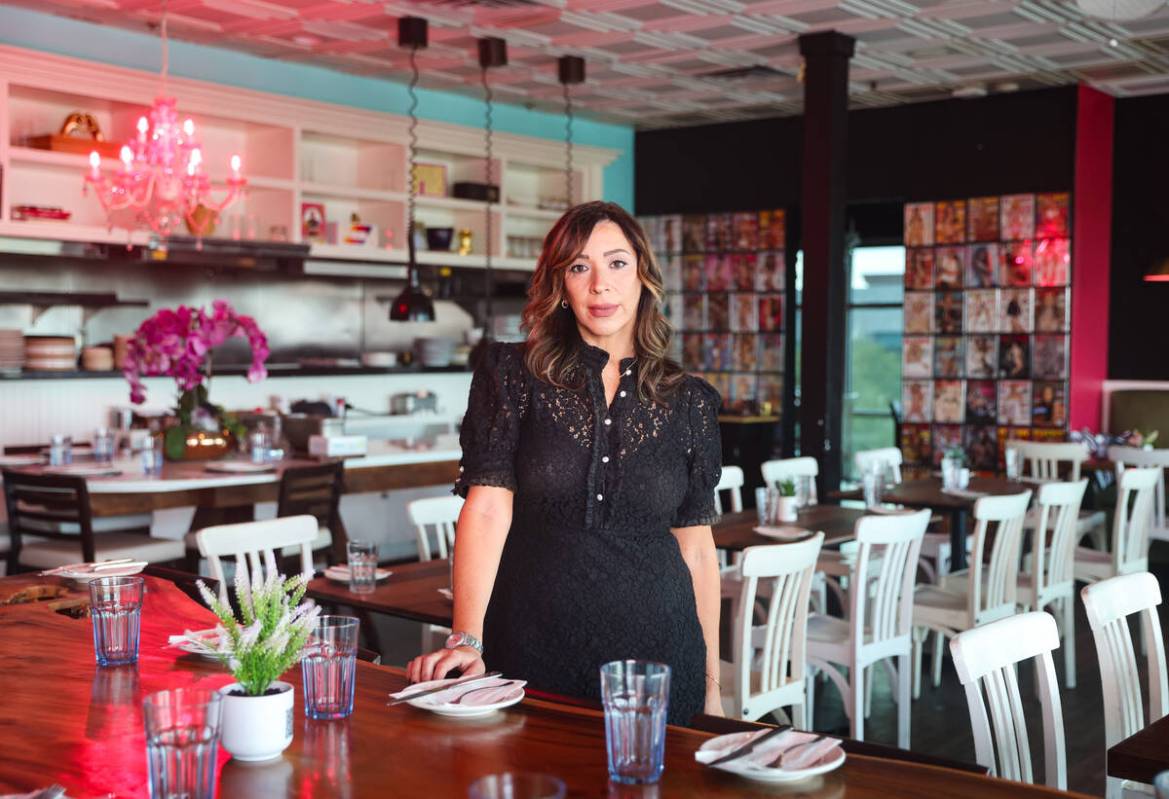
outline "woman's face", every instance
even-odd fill
[[[604,219],[596,225],[584,247],[567,268],[564,279],[565,297],[583,333],[594,339],[606,339],[626,333],[632,336],[643,286],[639,276],[634,248],[616,223]]]

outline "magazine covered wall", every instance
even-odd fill
[[[904,211],[906,256],[902,382],[902,451],[907,464],[925,466],[938,463],[944,451],[957,445],[964,449],[972,469],[997,470],[1003,442],[1009,439],[1064,440],[1067,428],[1070,287],[1070,194],[1064,193],[1022,194],[906,204]]]
[[[749,212],[641,217],[662,270],[666,289],[666,312],[675,329],[671,355],[688,371],[708,380],[722,394],[724,409],[778,416],[783,403],[785,284],[785,215],[783,209]]]

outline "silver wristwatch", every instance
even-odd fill
[[[484,649],[483,643],[475,636],[466,632],[453,632],[446,640],[444,648],[449,649],[453,649],[461,647],[470,647],[474,649],[482,656]]]

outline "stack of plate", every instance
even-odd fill
[[[70,371],[77,369],[77,350],[73,337],[51,336],[26,336],[24,340],[25,354],[25,369],[31,371]]]
[[[456,341],[452,339],[439,337],[423,337],[415,340],[415,347],[420,363],[425,367],[445,367],[450,365]]]
[[[81,366],[84,371],[99,372],[114,370],[114,352],[109,346],[83,347],[81,354]]]
[[[24,340],[21,331],[17,329],[0,329],[0,370],[18,370],[24,365]]]

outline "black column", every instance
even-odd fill
[[[801,206],[803,261],[800,434],[801,454],[819,459],[821,492],[837,489],[840,483],[842,407],[845,378],[844,367],[847,277],[845,266],[845,174],[849,61],[854,51],[854,39],[832,30],[799,36],[799,49],[805,60],[802,201]]]

